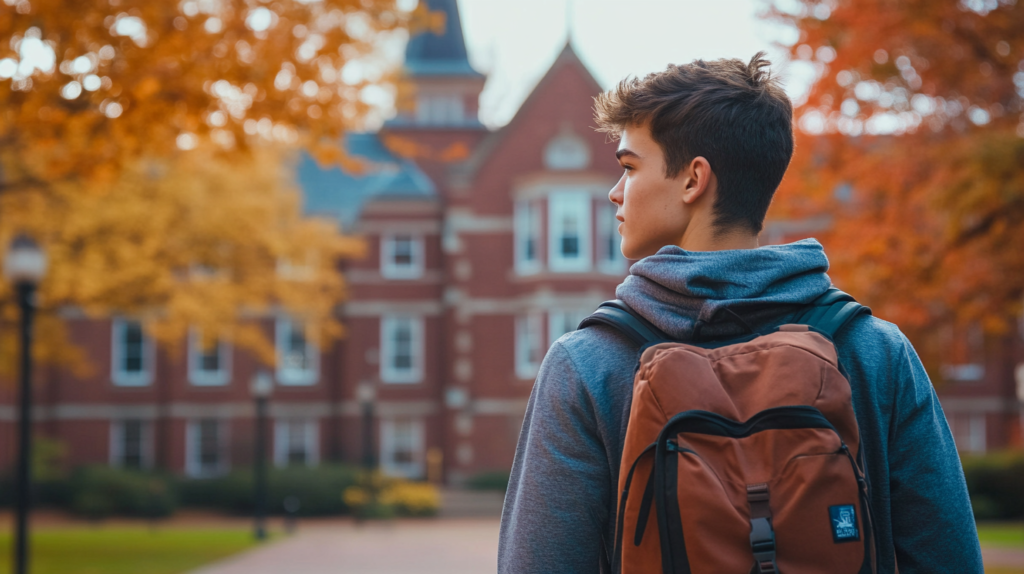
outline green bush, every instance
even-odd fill
[[[268,513],[275,514],[284,514],[284,500],[291,495],[300,501],[300,506],[296,514],[300,516],[316,516],[346,514],[351,511],[339,494],[356,482],[357,469],[353,466],[332,464],[315,467],[292,467],[281,469],[271,469],[268,474]],[[223,477],[207,479],[181,479],[178,484],[178,493],[183,506],[214,509],[237,514],[247,514],[253,512],[253,476],[250,468],[233,472]]]
[[[507,491],[510,475],[510,471],[487,471],[475,475],[469,478],[466,483],[467,488],[475,490],[484,490]]]
[[[78,469],[70,476],[69,493],[70,509],[75,513],[94,519],[104,518],[112,515],[157,518],[171,515],[176,507],[176,498],[171,480],[162,474],[125,470],[102,466],[92,466]]]
[[[998,519],[1012,519],[1024,517],[1024,483],[1021,479],[1024,474],[1024,452],[1005,452],[978,456],[964,456],[962,462],[975,516],[977,520]]]

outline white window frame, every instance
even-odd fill
[[[188,476],[196,478],[205,478],[219,476],[225,474],[230,471],[229,450],[229,426],[227,420],[205,418],[188,420],[186,424],[186,459],[185,469]],[[218,460],[215,469],[203,469],[200,458],[199,433],[200,424],[205,420],[215,420],[217,425],[218,441]]]
[[[112,419],[110,425],[109,465],[116,468],[124,468],[124,438],[125,424],[130,421],[139,422],[141,426],[140,433],[140,468],[144,470],[152,468],[153,464],[153,426],[150,420],[134,418]]]
[[[465,104],[460,94],[444,93],[442,94],[421,94],[417,97],[416,114],[416,123],[423,125],[439,125],[462,124],[465,119]]]
[[[624,272],[626,267],[626,260],[621,251],[621,237],[617,230],[618,222],[615,216],[615,205],[605,202],[596,209],[597,249],[598,267],[600,271],[610,274],[620,274]],[[617,239],[614,248],[611,243]]]
[[[151,385],[153,377],[155,355],[152,340],[146,333],[140,322],[122,318],[114,318],[112,322],[112,329],[111,378],[114,385],[126,387],[141,387]],[[124,357],[123,339],[125,329],[129,323],[138,323],[142,329],[142,370],[138,372],[129,372],[122,369]]]
[[[274,433],[274,442],[273,459],[276,467],[287,467],[289,463],[288,457],[291,438],[290,434],[297,427],[301,428],[303,447],[306,454],[305,466],[310,467],[319,465],[319,422],[315,419],[305,419],[284,418],[275,420]]]
[[[550,311],[548,314],[548,339],[549,347],[555,343],[559,338],[565,334],[576,330],[578,325],[591,313],[587,310],[579,309],[571,309],[569,310]]]
[[[523,275],[537,273],[542,269],[541,256],[541,226],[542,208],[537,200],[520,200],[515,203],[514,220],[514,249],[515,269],[518,274]],[[533,240],[534,252],[532,258],[528,258],[527,242]]]
[[[424,241],[422,235],[398,233],[390,233],[381,236],[381,275],[388,279],[414,279],[421,278],[424,273]],[[408,265],[397,265],[394,260],[396,247],[399,237],[406,238],[410,240],[412,250],[411,254],[412,262]]]
[[[424,368],[424,320],[422,316],[403,314],[388,314],[381,317],[380,332],[380,377],[382,382],[396,384],[414,384],[422,381]],[[396,330],[406,321],[410,328],[411,342],[411,365],[409,369],[396,369],[393,365],[393,358],[396,351],[394,339]]]
[[[275,329],[275,337],[277,360],[277,378],[279,383],[284,386],[312,386],[318,382],[319,374],[320,355],[318,347],[306,331],[306,345],[310,367],[304,369],[294,368],[285,364],[284,354],[296,324],[303,324],[286,317],[279,317],[276,322]]]
[[[188,335],[188,378],[191,385],[196,386],[224,386],[230,383],[232,362],[232,349],[230,343],[217,339],[218,371],[206,371],[201,368],[202,348],[202,336],[199,330],[191,328]]]
[[[536,377],[541,362],[543,358],[542,335],[543,320],[539,313],[529,313],[515,317],[515,372],[517,377],[521,379],[532,379]]]
[[[592,195],[583,191],[555,191],[548,196],[548,265],[552,272],[584,272],[590,270],[592,266],[591,246],[592,238]],[[570,258],[562,256],[560,243],[562,238],[564,220],[563,216],[568,213],[574,213],[578,218],[578,256]]]
[[[421,419],[415,418],[411,419],[382,419],[380,423],[380,464],[382,472],[390,476],[401,477],[411,479],[418,479],[424,477],[425,467],[425,441],[424,424]],[[412,462],[400,463],[394,461],[394,455],[396,451],[397,425],[411,425],[411,442]]]

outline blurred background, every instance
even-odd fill
[[[628,272],[607,193],[620,176],[614,144],[593,130],[592,98],[621,80],[699,58],[741,58],[765,49],[795,106],[796,155],[772,206],[762,245],[816,237],[826,246],[834,282],[906,332],[925,361],[960,450],[990,572],[1024,572],[1024,8],[1014,0],[719,0],[418,0],[3,0],[0,10],[0,470],[0,572],[171,574],[185,572],[481,572],[494,570],[500,507],[531,385],[548,346],[608,298]]]

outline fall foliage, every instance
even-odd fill
[[[832,214],[832,225],[822,238],[831,258],[833,280],[874,308],[876,314],[921,337],[941,326],[980,324],[990,333],[1006,332],[1020,313],[1024,284],[1024,159],[1024,5],[1012,0],[963,0],[955,2],[867,0],[829,1],[778,2],[768,14],[797,28],[800,39],[791,47],[793,57],[814,66],[818,76],[805,102],[796,109],[797,151],[773,209],[776,216],[797,217],[823,213]]]
[[[0,15],[0,245],[5,247],[16,233],[27,232],[45,246],[52,264],[41,289],[40,359],[73,363],[77,356],[63,342],[61,315],[126,313],[142,317],[149,330],[164,341],[180,341],[190,326],[259,352],[269,363],[272,351],[251,319],[281,310],[316,322],[321,337],[341,331],[331,312],[344,295],[343,280],[337,271],[337,258],[356,255],[362,245],[343,236],[335,223],[304,219],[289,168],[295,149],[305,147],[319,158],[359,169],[338,146],[343,132],[359,128],[370,109],[393,87],[394,73],[381,49],[411,27],[444,25],[424,9],[402,10],[399,0],[183,0],[174,2],[131,0],[4,0]],[[0,354],[13,354],[14,312],[9,284],[0,284]]]

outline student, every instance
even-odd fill
[[[721,308],[740,315],[758,330],[788,322],[778,311],[806,306],[831,287],[823,247],[814,239],[758,248],[758,239],[768,207],[793,154],[792,107],[761,53],[746,64],[738,60],[697,61],[624,82],[596,99],[596,124],[620,141],[616,155],[625,173],[608,195],[617,208],[622,254],[637,261],[615,295],[675,341],[690,342],[696,324],[702,323],[701,337],[732,337],[743,334],[736,323],[710,321]],[[521,432],[501,521],[498,570],[502,574],[610,572],[621,460],[639,346],[611,327],[593,326],[564,335],[550,348],[537,376]],[[930,381],[913,347],[894,324],[862,314],[836,335],[835,346],[849,379],[868,477],[879,573],[979,573],[983,571],[975,526],[956,447]]]

